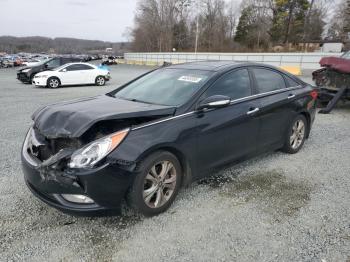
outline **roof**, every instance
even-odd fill
[[[90,63],[82,62],[71,62],[69,63],[64,64],[61,66],[66,66],[78,64],[82,64],[91,66],[96,67],[96,65]]]
[[[230,70],[236,67],[247,66],[259,66],[276,70],[284,74],[285,74],[294,79],[298,79],[298,81],[302,81],[300,79],[286,70],[285,69],[281,70],[281,68],[276,67],[272,65],[261,63],[254,62],[240,61],[217,61],[209,60],[207,61],[199,61],[173,65],[167,67],[167,68],[197,70],[204,70],[217,72],[222,71]]]
[[[167,68],[178,68],[185,69],[202,70],[215,71],[219,71],[225,68],[234,66],[235,65],[239,65],[243,63],[231,61],[216,61],[210,60],[208,61],[199,61],[186,63],[173,65],[172,65]]]

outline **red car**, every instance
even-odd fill
[[[328,113],[332,110],[339,100],[350,100],[350,50],[339,57],[325,57],[320,60],[320,64],[322,68],[313,72],[313,79],[315,83],[319,88],[319,100],[321,105],[327,105],[327,109],[319,111],[322,113]]]

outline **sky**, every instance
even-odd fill
[[[126,41],[125,33],[127,27],[132,27],[137,0],[0,0],[0,8],[1,12],[0,19],[0,35],[25,36],[67,37],[117,42],[122,41]]]
[[[95,40],[111,41],[113,42],[128,41],[127,34],[127,28],[133,27],[134,16],[137,4],[137,0],[0,0],[0,35],[25,36],[67,37]],[[232,2],[237,8],[242,0],[224,0],[227,2]],[[334,3],[330,6],[335,6],[335,4],[341,0],[323,0]]]

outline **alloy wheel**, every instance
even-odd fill
[[[49,82],[49,86],[52,88],[57,88],[59,86],[59,82],[58,79],[51,79]]]
[[[305,134],[305,126],[304,121],[300,120],[297,120],[293,126],[292,131],[292,133],[290,137],[290,144],[293,149],[298,149],[301,145],[303,142]]]
[[[151,208],[158,208],[162,206],[169,201],[174,192],[176,184],[177,178],[177,173],[175,168],[173,164],[169,161],[162,161],[152,166],[152,167],[147,174],[144,180],[143,198],[146,205]]]
[[[96,81],[99,86],[100,86],[104,85],[105,81],[106,80],[102,77],[98,77]]]

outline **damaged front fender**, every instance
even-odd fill
[[[129,119],[148,118],[152,119],[159,118],[175,114],[175,107],[164,106],[137,102],[114,98],[106,95],[103,95],[92,98],[88,98],[54,104],[50,106],[47,106],[35,112],[32,117],[35,126],[41,134],[50,139],[61,138],[80,138],[86,131],[99,122],[105,121]]]

